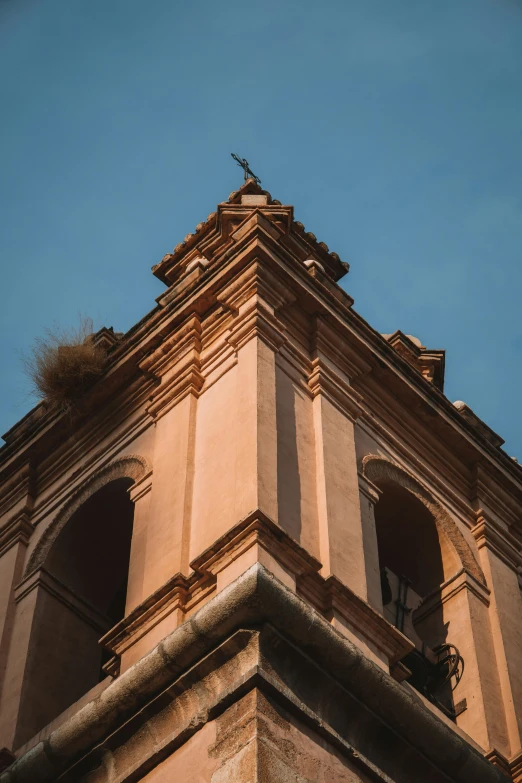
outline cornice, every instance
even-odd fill
[[[255,544],[259,544],[283,566],[296,577],[308,572],[318,572],[322,564],[312,555],[287,534],[282,528],[261,511],[257,510],[252,512],[206,550],[190,564],[196,573],[216,575],[232,562]]]
[[[337,330],[332,327],[330,318],[322,314],[315,316],[312,328],[311,349],[313,359],[328,359],[338,372],[345,374],[347,382],[351,383],[372,371],[372,364],[356,351],[344,340]]]
[[[159,264],[153,267],[153,273],[168,285],[183,273],[196,254],[210,260],[220,255],[237,237],[253,214],[260,216],[270,223],[270,230],[279,232],[302,261],[311,256],[316,256],[322,266],[333,279],[337,280],[349,270],[349,265],[341,262],[337,254],[331,253],[324,242],[318,242],[314,234],[306,231],[301,223],[293,219],[293,206],[284,206],[278,200],[273,200],[268,192],[263,190],[252,181],[248,181],[239,190],[232,193],[227,202],[219,204],[216,212],[210,214],[206,220],[198,225],[194,234],[188,234],[183,241],[177,245],[172,253],[166,254]]]
[[[324,579],[317,573],[306,573],[299,577],[297,585],[299,595],[310,603],[328,619],[332,620],[336,615],[340,615],[350,627],[378,649],[387,657],[391,669],[406,655],[414,648],[414,644],[371,607],[348,588],[334,575]]]
[[[242,196],[251,194],[242,190],[214,216],[194,239],[190,238],[165,261],[164,270],[179,262],[189,267],[199,258],[204,259],[184,273],[197,277],[166,304],[155,309],[110,350],[108,371],[85,397],[85,413],[115,395],[136,373],[136,365],[146,358],[173,329],[195,311],[202,317],[213,308],[226,307],[227,303],[220,296],[221,290],[253,259],[272,269],[307,313],[327,317],[330,328],[345,345],[347,355],[361,358],[370,368],[381,367],[395,383],[395,394],[401,398],[407,389],[432,414],[447,426],[447,439],[476,452],[476,459],[488,460],[502,476],[510,491],[522,498],[522,470],[468,423],[450,402],[351,308],[352,300],[335,284],[332,263],[339,271],[345,271],[339,259],[294,221],[292,208],[274,202],[254,207],[249,203],[241,204]],[[11,429],[17,433],[2,455],[4,467],[21,459],[29,447],[43,451],[48,450],[70,426],[65,426],[64,417],[39,406],[25,419],[34,423]],[[273,347],[277,343],[266,325],[266,319],[259,319],[259,327]],[[143,389],[150,388],[152,380],[143,376],[137,381]],[[200,380],[192,378],[188,384],[195,393]],[[364,393],[364,376],[357,390]],[[228,232],[223,244],[223,231]]]
[[[320,575],[321,563],[295,541],[278,525],[259,510],[251,513],[191,562],[192,573],[188,576],[177,574],[137,607],[103,637],[100,643],[118,657],[170,614],[177,611],[179,624],[203,603],[210,599],[215,592],[219,574],[248,552],[257,549],[269,554],[295,581],[298,594],[330,621],[338,614],[358,634],[370,644],[376,646],[388,659],[392,667],[413,648],[413,644],[336,577],[325,578]]]
[[[215,714],[215,695],[230,706],[230,697],[242,684],[265,689],[272,697],[293,699],[302,720],[314,719],[314,731],[339,726],[339,718],[344,716],[340,735],[352,736],[356,743],[361,724],[376,744],[394,727],[393,746],[398,769],[416,769],[419,762],[431,764],[435,777],[446,777],[456,783],[502,783],[504,775],[462,736],[387,675],[308,604],[270,574],[263,566],[257,563],[205,605],[190,620],[166,636],[158,645],[75,714],[14,762],[0,777],[0,783],[23,781],[43,783],[60,778],[79,779],[100,766],[100,752],[132,742],[132,767],[141,777],[172,752],[172,737],[186,741]],[[142,747],[133,740],[141,734],[152,736],[156,739],[145,742],[146,758]],[[248,652],[260,650],[263,655],[236,656],[248,647]],[[72,767],[78,759],[87,759],[87,768]],[[308,687],[307,676],[313,684],[319,678],[320,688]],[[225,676],[221,667],[232,660],[232,665]],[[355,762],[360,755],[353,751],[350,756]],[[165,730],[165,715],[172,717]],[[365,774],[376,775],[367,765]],[[334,696],[324,701],[324,693]]]
[[[522,783],[522,751],[511,758],[509,763],[511,776],[513,783]]]
[[[309,378],[309,386],[314,398],[321,395],[351,419],[351,421],[355,421],[363,412],[362,399],[361,395],[357,392],[325,363],[322,359],[317,358],[312,361],[312,371]]]
[[[496,749],[494,748],[485,753],[485,758],[502,771],[502,773],[506,776],[507,780],[512,780],[516,782],[516,778],[512,776],[511,768],[512,768],[507,758],[501,753]]]
[[[476,516],[476,524],[471,531],[477,544],[478,549],[485,547],[492,552],[508,566],[516,571],[522,567],[522,543],[519,537],[517,538],[506,531],[502,531],[488,518],[483,509],[479,509]]]
[[[481,507],[486,507],[498,515],[504,521],[514,528],[518,528],[522,536],[522,521],[521,506],[522,498],[514,496],[509,492],[509,488],[505,486],[505,482],[492,465],[484,459],[474,465],[474,473],[471,488],[471,498],[474,508],[478,511]]]
[[[443,583],[440,587],[433,591],[425,597],[420,605],[415,611],[414,615],[415,623],[420,622],[430,615],[441,606],[447,603],[463,591],[465,591],[479,600],[488,608],[490,604],[490,590],[483,584],[476,579],[470,572],[463,568]]]
[[[27,545],[32,534],[33,530],[33,526],[29,520],[29,517],[23,512],[11,519],[0,528],[0,557],[15,545],[19,543]]]
[[[36,491],[36,470],[35,472],[33,461],[29,460],[20,466],[0,487],[0,519],[7,516],[10,512],[18,515],[23,514],[30,516],[33,508]]]

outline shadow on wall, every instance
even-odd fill
[[[277,449],[277,475],[279,516],[284,522],[286,532],[297,542],[301,542],[301,501],[302,497],[301,488],[301,478],[299,470],[299,458],[297,440],[295,396],[300,393],[291,379],[281,370],[277,368],[277,384],[276,407],[278,442]]]
[[[134,507],[127,491],[134,482],[129,478],[119,478],[105,485],[87,500],[71,517],[53,544],[43,564],[44,580],[49,588],[40,587],[32,627],[29,653],[24,678],[21,706],[15,741],[17,747],[27,741],[106,676],[102,669],[104,654],[97,640],[124,617]]]
[[[403,487],[383,481],[379,484],[382,494],[375,508],[375,517],[381,573],[384,610],[385,617],[415,643],[417,649],[403,661],[412,674],[407,680],[451,715],[453,708],[450,682],[444,682],[444,672],[437,668],[438,659],[436,651],[447,642],[448,624],[444,622],[442,605],[438,600],[433,601],[434,608],[420,622],[416,620],[415,610],[421,607],[425,598],[436,599],[445,578],[443,558],[439,536],[434,518],[425,505]],[[433,680],[440,675],[440,684]]]

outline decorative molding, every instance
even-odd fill
[[[18,543],[22,543],[23,545],[27,545],[34,529],[25,511],[21,513],[7,522],[0,530],[0,557],[13,546]]]
[[[20,468],[13,473],[0,487],[0,518],[7,514],[10,510],[13,515],[20,512],[25,512],[28,516],[31,513],[36,492],[36,475],[34,467],[29,460]]]
[[[287,339],[284,333],[284,328],[281,322],[275,316],[269,307],[261,300],[252,300],[249,304],[236,318],[230,330],[227,340],[237,353],[245,344],[255,337],[261,339],[273,352],[278,352]]]
[[[338,368],[337,375],[345,374],[346,382],[350,383],[370,373],[372,369],[372,364],[362,357],[359,352],[354,351],[346,337],[340,335],[338,331],[332,327],[328,316],[323,314],[315,316],[311,339],[312,357],[331,362],[332,368]]]
[[[321,563],[295,541],[278,525],[259,510],[253,512],[230,530],[191,563],[192,573],[188,576],[177,574],[137,607],[103,637],[100,643],[118,657],[172,612],[179,612],[178,624],[215,593],[218,575],[240,557],[255,548],[269,554],[295,581],[298,594],[331,621],[335,614],[342,616],[348,625],[368,643],[378,648],[393,665],[413,648],[413,643],[333,575],[325,579],[320,575]],[[259,551],[253,559],[259,560]]]
[[[477,513],[477,524],[472,528],[471,532],[477,543],[479,549],[485,547],[492,552],[507,565],[516,571],[522,567],[522,554],[520,541],[508,532],[499,530],[487,517],[483,509],[479,509]]]
[[[46,783],[51,780],[87,778],[99,773],[101,753],[132,759],[124,772],[143,777],[206,724],[251,691],[264,689],[269,698],[279,700],[285,710],[304,721],[355,764],[365,763],[362,774],[373,781],[386,779],[377,769],[380,738],[391,738],[393,746],[386,756],[394,764],[389,774],[397,781],[404,769],[426,771],[431,780],[447,779],[467,783],[500,783],[500,774],[467,739],[397,683],[312,608],[268,572],[261,564],[254,565],[194,615],[192,621],[167,634],[153,649],[72,716],[54,728],[39,743],[21,755],[1,778],[1,783],[21,782]],[[376,748],[372,766],[366,763],[365,748],[360,746],[361,726]],[[451,748],[451,753],[442,753],[440,748]]]
[[[112,462],[97,471],[80,486],[60,510],[42,536],[31,555],[25,571],[25,576],[38,569],[43,565],[50,550],[60,533],[74,513],[91,497],[100,489],[112,481],[122,478],[128,478],[136,482],[142,479],[146,474],[151,473],[151,468],[145,458],[137,455],[125,455]]]
[[[358,471],[358,477],[359,491],[368,501],[374,505],[378,502],[382,494],[382,490],[370,481],[362,472]]]
[[[18,603],[35,590],[44,591],[53,597],[74,614],[90,625],[100,634],[106,633],[109,623],[108,619],[97,611],[93,606],[80,597],[66,585],[45,569],[41,568],[27,576],[17,587],[15,591],[15,602]]]
[[[320,394],[323,396],[343,413],[347,415],[353,422],[363,413],[362,396],[357,392],[325,363],[322,359],[317,358],[312,361],[313,368],[308,381],[310,389],[314,398]]]
[[[429,510],[432,515],[439,534],[445,536],[452,545],[462,564],[463,568],[479,582],[485,585],[486,581],[484,575],[468,543],[447,511],[420,482],[405,470],[383,456],[369,454],[362,458],[361,469],[362,474],[374,484],[389,483],[398,485],[412,494]]]
[[[308,572],[318,572],[322,566],[319,561],[285,532],[283,528],[278,525],[269,517],[261,511],[257,510],[252,512],[229,531],[221,537],[191,563],[191,567],[199,573],[216,575],[227,566],[254,545],[259,545],[277,560],[282,566],[296,577]]]
[[[442,605],[448,602],[465,589],[477,598],[488,608],[490,604],[490,591],[484,584],[480,582],[464,569],[462,569],[455,574],[443,583],[440,587],[433,591],[425,597],[420,605],[414,612],[414,622],[417,623],[423,620],[435,611]]]
[[[201,369],[202,327],[200,317],[193,312],[177,329],[148,356],[141,361],[139,366],[142,372],[156,379],[157,384],[150,397],[151,402],[147,409],[148,414],[156,419],[165,414],[189,393],[198,397],[205,381]]]
[[[522,752],[518,752],[515,756],[511,758],[509,763],[510,771],[513,783],[522,783]]]
[[[516,782],[516,778],[512,776],[512,768],[507,758],[496,749],[493,748],[484,754],[486,759],[501,770],[508,780],[511,779]]]
[[[286,330],[276,313],[294,302],[296,297],[289,288],[285,285],[255,257],[240,276],[219,293],[219,303],[235,314],[226,340],[236,352],[252,338],[257,337],[267,344],[275,353],[287,342]]]
[[[439,390],[443,391],[444,383],[445,350],[430,350],[423,346],[418,339],[410,335],[405,335],[402,331],[398,330],[391,335],[382,335],[396,351],[399,355],[403,358],[415,369],[421,374],[424,379],[436,386]]]
[[[179,573],[170,579],[105,634],[100,640],[100,644],[119,658],[122,654],[168,616],[174,612],[180,612],[180,622],[184,620],[185,615],[215,590],[215,579],[200,576],[202,574],[192,573],[189,578]]]
[[[298,579],[298,594],[307,600],[328,619],[332,620],[336,614],[340,615],[354,631],[362,636],[369,644],[373,645],[385,655],[391,668],[406,655],[413,650],[415,645],[381,615],[333,575],[324,579],[319,573],[308,573]]]

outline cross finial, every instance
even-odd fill
[[[232,152],[231,155],[240,167],[242,167],[244,171],[244,177],[245,183],[251,177],[258,185],[262,184],[260,178],[255,175],[251,170],[249,166],[248,162],[245,158],[241,158]]]

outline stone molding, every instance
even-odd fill
[[[331,253],[324,242],[319,242],[311,232],[306,232],[303,225],[294,219],[292,206],[282,205],[250,180],[245,183],[239,190],[231,194],[228,200],[218,205],[217,211],[209,215],[206,221],[199,223],[194,233],[186,236],[184,240],[175,247],[173,253],[168,253],[153,269],[154,274],[168,285],[179,277],[193,258],[200,256],[210,259],[215,258],[223,248],[227,249],[235,238],[236,242],[248,228],[252,218],[262,221],[267,224],[266,230],[280,237],[286,246],[290,247],[303,263],[309,258],[317,258],[330,278],[337,280],[348,271],[349,265],[340,261],[337,254]],[[266,201],[261,201],[260,197],[265,197]]]
[[[234,318],[230,326],[226,341],[237,351],[255,336],[267,344],[274,352],[278,352],[287,340],[285,327],[277,316],[277,311],[287,306],[295,301],[295,296],[280,280],[261,264],[258,258],[254,258],[237,280],[227,286],[219,295],[219,302],[234,313]]]
[[[471,531],[477,543],[478,549],[485,547],[491,551],[501,560],[513,570],[518,571],[522,566],[522,553],[520,540],[516,538],[507,531],[500,531],[487,517],[483,509],[479,509],[476,516],[477,522]]]
[[[298,581],[297,586],[299,595],[307,600],[325,617],[330,620],[337,614],[341,616],[355,632],[360,633],[370,644],[374,646],[387,657],[391,670],[406,655],[414,649],[414,644],[377,612],[342,583],[338,578],[332,575],[323,580],[320,574],[304,574]]]
[[[328,359],[343,373],[350,382],[363,377],[372,371],[372,364],[357,352],[339,331],[333,328],[328,315],[317,315],[314,319],[313,333],[311,339],[313,358]]]
[[[405,335],[402,331],[398,330],[390,335],[382,335],[397,352],[400,355],[428,381],[442,391],[444,386],[445,350],[431,350],[427,349],[409,335]]]
[[[62,507],[42,536],[31,555],[25,571],[25,576],[38,569],[42,566],[51,548],[61,531],[75,512],[91,497],[100,489],[112,481],[121,478],[130,478],[136,482],[142,479],[146,474],[150,473],[151,469],[146,459],[137,455],[124,455],[98,470],[85,481]]]
[[[10,477],[6,480],[0,488],[0,518],[7,517],[7,520],[0,530],[0,536],[7,530],[8,526],[12,525],[14,521],[24,515],[29,518],[33,508],[34,500],[36,493],[36,478],[34,466],[28,461]]]
[[[390,757],[406,757],[407,782],[414,780],[415,760],[427,759],[436,781],[446,779],[459,783],[501,783],[506,777],[459,734],[434,715],[338,632],[310,606],[257,563],[217,595],[83,708],[13,763],[0,777],[0,783],[49,783],[61,776],[64,781],[79,780],[81,768],[70,768],[94,748],[98,748],[90,762],[99,767],[102,747],[118,752],[118,730],[126,731],[119,743],[136,733],[159,712],[169,733],[144,732],[147,756],[163,759],[216,713],[211,703],[200,702],[215,692],[208,674],[228,657],[219,653],[213,665],[211,652],[231,638],[236,652],[231,671],[241,676],[233,678],[235,693],[247,693],[257,681],[293,700],[303,720],[316,714],[328,728],[349,697],[345,715],[357,724],[362,720],[366,728],[359,742],[371,731],[372,748],[378,747],[377,737],[393,726],[394,745],[401,750]],[[256,649],[256,643],[269,633],[262,655],[244,670],[240,649]],[[197,709],[185,711],[187,686],[194,684]],[[124,776],[103,776],[102,780],[136,779],[136,769],[128,768]],[[172,745],[172,732],[178,733],[188,720],[192,729]],[[226,705],[232,702],[231,677],[218,677],[218,683],[228,683]],[[321,708],[325,686],[334,712]],[[165,707],[175,711],[165,724]],[[272,626],[282,642],[276,642],[268,626]],[[317,714],[307,704],[307,697],[317,705]],[[240,630],[260,628],[260,634]],[[318,676],[323,678],[319,690],[315,685]],[[207,687],[202,690],[199,684],[204,676]],[[296,671],[296,655],[303,662]],[[170,698],[164,691],[174,685]],[[293,694],[302,696],[297,704]],[[163,692],[162,701],[153,702]]]
[[[201,320],[198,315],[193,314],[148,356],[139,363],[140,371],[156,380],[156,385],[151,395],[151,402],[146,409],[153,420],[163,416],[188,394],[200,395],[204,380],[201,370],[201,349],[202,329]]]
[[[322,360],[318,358],[312,361],[312,371],[309,378],[309,386],[314,398],[320,394],[351,419],[352,423],[363,413],[362,396],[357,392],[336,373]]]
[[[218,574],[254,546],[259,545],[295,577],[307,571],[319,571],[321,564],[271,520],[260,512],[252,512],[191,562],[192,573],[188,576],[179,573],[175,575],[133,610],[99,641],[102,645],[118,657],[172,612],[180,612],[181,622],[202,602],[209,599],[216,588]]]
[[[8,521],[0,530],[0,557],[13,546],[20,543],[26,546],[28,543],[33,531],[33,526],[29,520],[28,516],[24,511],[20,515]]]
[[[490,590],[464,569],[462,569],[444,582],[441,587],[427,595],[419,606],[415,611],[414,616],[416,623],[423,620],[435,611],[442,605],[453,599],[458,594],[464,590],[468,591],[482,602],[488,608],[490,604]]]
[[[45,569],[41,568],[29,574],[17,587],[15,591],[15,602],[18,603],[35,590],[43,590],[53,597],[73,613],[93,627],[100,635],[107,631],[108,623],[107,618],[101,614],[97,610]]]
[[[468,543],[449,514],[425,487],[413,476],[401,467],[383,456],[370,454],[363,457],[361,465],[363,475],[374,484],[389,483],[401,486],[413,495],[429,510],[432,515],[439,534],[445,536],[452,545],[458,556],[464,569],[482,584],[486,583],[484,575]]]
[[[511,775],[511,766],[507,758],[496,749],[494,748],[485,754],[485,758],[489,760],[493,764],[501,770],[506,777],[506,778],[516,780]]]
[[[257,546],[273,558],[294,581],[298,593],[330,621],[336,612],[370,644],[376,646],[386,657],[392,666],[413,649],[413,643],[333,575],[325,579],[320,575],[321,563],[297,543],[280,527],[262,512],[257,511],[252,513],[218,540],[191,563],[192,573],[188,576],[177,574],[137,607],[101,639],[100,643],[118,657],[172,612],[179,612],[181,620],[192,613],[203,601],[207,601],[216,589],[218,575],[235,561]]]
[[[358,470],[359,490],[361,493],[368,501],[374,505],[378,502],[380,497],[382,494],[382,490],[370,481],[360,470]]]
[[[264,550],[270,554],[295,577],[307,572],[318,572],[322,566],[318,560],[292,538],[277,524],[261,511],[257,510],[252,512],[220,538],[191,563],[191,567],[198,573],[216,575],[255,544],[260,544]]]
[[[522,752],[511,758],[509,763],[511,776],[512,776],[513,783],[522,783]]]
[[[180,612],[182,619],[203,600],[215,591],[215,580],[194,573],[187,577],[179,573],[170,579],[144,601],[132,610],[127,616],[105,634],[100,640],[101,645],[118,657],[144,636],[169,615],[174,612]]]

